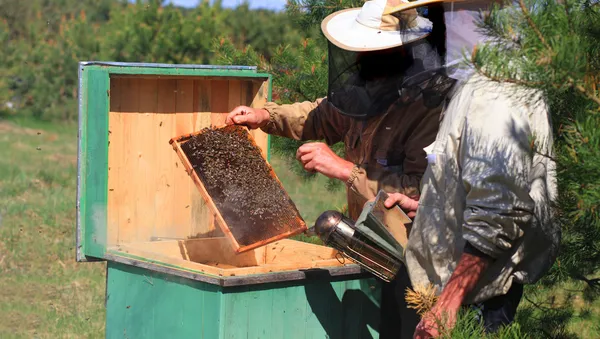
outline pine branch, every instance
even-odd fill
[[[580,274],[574,274],[573,273],[572,278],[585,282],[590,288],[600,290],[600,278],[594,279],[589,279],[584,276]]]
[[[483,68],[475,60],[478,53],[477,44],[473,50],[471,55],[471,63],[480,74],[494,81],[499,82],[505,82],[512,83],[529,87],[533,87],[543,85],[543,82],[530,82],[514,78],[502,77],[498,77],[491,74],[483,70]]]
[[[598,106],[598,111],[600,111],[600,98],[589,92],[581,85],[579,84],[575,84],[573,79],[569,77],[569,81],[571,85],[571,86],[577,90],[589,99],[595,102],[599,107]]]
[[[534,23],[524,2],[524,0],[519,0],[519,3],[524,15],[530,26],[535,32],[542,43],[548,50],[552,51],[552,49],[548,43],[546,41],[541,32],[535,23]]]
[[[566,0],[564,1],[565,11],[569,27],[570,30],[572,34],[575,34],[575,32],[571,18],[571,15],[569,5],[569,0]]]
[[[529,87],[537,87],[545,85],[545,82],[537,81],[527,81],[515,78],[509,77],[499,77],[485,71],[475,60],[477,53],[477,45],[473,50],[471,59],[471,63],[480,74],[494,81],[499,82],[503,82],[512,83]],[[597,111],[600,111],[600,98],[591,93],[587,90],[580,84],[576,84],[574,79],[569,77],[567,80],[570,87],[575,89],[587,98],[595,102],[599,106]],[[563,87],[563,85],[556,83],[546,84],[557,89]]]

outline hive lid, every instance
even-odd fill
[[[306,231],[307,227],[299,212],[251,135],[245,127],[237,126],[228,126],[217,128],[207,128],[195,133],[173,138],[170,142],[200,193],[213,214],[219,227],[230,240],[234,251],[241,253],[296,234]]]

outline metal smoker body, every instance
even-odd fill
[[[352,259],[363,268],[386,282],[393,280],[404,261],[404,249],[407,237],[405,225],[412,221],[397,206],[389,210],[382,205],[387,196],[384,191],[380,191],[374,203],[368,203],[356,223],[337,211],[327,211],[321,214],[315,224],[315,231],[325,244],[339,251],[344,255]]]

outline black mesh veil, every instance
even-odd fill
[[[445,75],[443,64],[444,57],[440,52],[440,47],[445,44],[436,40],[445,38],[439,31],[444,26],[442,14],[442,22],[431,20],[433,24],[433,30],[427,38],[416,40],[405,45],[380,51],[366,52],[355,52],[342,49],[331,43],[328,44],[329,81],[328,86],[328,100],[341,114],[355,118],[364,119],[385,113],[393,103],[409,103],[422,95],[426,105],[438,105],[452,87],[452,83]]]
[[[358,118],[377,115],[385,112],[390,105],[398,99],[398,86],[407,68],[405,64],[397,61],[402,60],[403,49],[397,49],[383,53],[360,53],[343,50],[329,42],[329,74],[328,99],[342,114]]]

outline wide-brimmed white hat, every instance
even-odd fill
[[[354,8],[342,10],[334,13],[325,18],[321,25],[321,29],[328,40],[336,46],[345,50],[361,52],[366,51],[376,51],[401,46],[426,37],[432,31],[432,22],[418,15],[415,9],[389,14],[384,14],[390,7],[387,0],[372,0],[366,1],[362,8]]]

